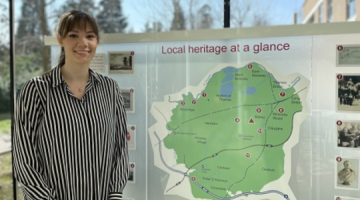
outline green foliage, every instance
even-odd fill
[[[6,45],[1,45],[0,48],[0,113],[10,113],[10,54],[9,49]]]
[[[121,0],[101,0],[100,2],[100,6],[101,8],[99,13],[97,16],[97,21],[100,26],[101,30],[105,33],[124,33],[127,26],[126,18],[123,15],[122,11]]]
[[[12,176],[11,153],[8,153],[0,155],[0,199],[5,200],[13,200],[13,192],[12,181],[13,183]]]
[[[42,74],[42,70],[41,65],[42,67],[42,61],[41,52],[34,52],[27,55],[20,56],[16,56],[15,59],[15,67],[16,79],[15,81],[16,85],[16,89],[19,90],[25,82],[32,78],[33,77],[38,76]]]
[[[10,133],[11,131],[11,120],[9,119],[5,119],[7,120],[0,120],[0,136],[1,134]]]

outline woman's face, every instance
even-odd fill
[[[65,37],[63,38],[58,37],[59,44],[64,48],[65,54],[65,65],[85,65],[90,63],[95,54],[98,43],[98,39],[92,27],[87,21],[85,29],[80,29],[79,27],[75,27],[69,31]]]

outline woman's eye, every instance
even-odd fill
[[[87,37],[91,39],[95,38],[95,36],[93,35],[88,35]]]
[[[69,37],[72,38],[76,38],[78,36],[74,34],[70,34]]]

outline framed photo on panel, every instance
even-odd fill
[[[339,189],[352,190],[358,190],[359,188],[359,159],[355,158],[341,157],[339,156],[334,159],[335,167],[335,171],[334,175],[335,181],[335,188]]]
[[[108,52],[108,58],[109,70],[109,74],[118,74],[129,75],[134,74],[134,67],[135,56],[133,51],[120,51],[118,52]]]
[[[124,102],[126,112],[130,113],[134,113],[135,111],[135,107],[134,103],[135,103],[134,95],[135,92],[133,88],[120,88]]]
[[[353,44],[349,45],[336,45],[336,66],[339,67],[360,67],[360,44]]]
[[[336,123],[337,130],[336,139],[336,143],[338,148],[341,148],[353,150],[360,150],[360,121],[354,121],[356,120],[351,121],[347,120],[337,120]]]
[[[127,137],[128,149],[131,150],[135,150],[136,148],[136,126],[134,125],[129,125],[128,123],[127,128]]]
[[[337,110],[340,111],[352,111],[359,112],[360,110],[360,91],[359,93],[360,85],[360,74],[336,74],[337,84],[336,82],[337,92],[336,100]]]

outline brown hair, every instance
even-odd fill
[[[93,16],[87,13],[77,10],[73,10],[67,13],[66,13],[61,16],[60,21],[56,29],[56,33],[60,38],[64,38],[67,36],[68,32],[72,30],[74,27],[78,27],[81,29],[86,29],[86,24],[89,23],[92,27],[97,37],[97,41],[99,42],[99,29],[95,19]],[[64,49],[65,48],[61,47],[61,52],[60,57],[57,64],[61,66],[65,64],[65,54]]]

